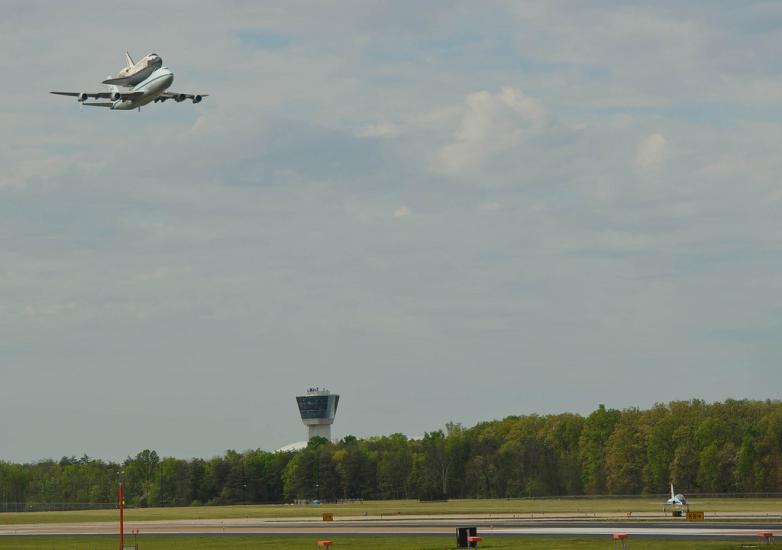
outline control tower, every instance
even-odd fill
[[[297,396],[296,398],[302,421],[307,427],[308,432],[307,437],[308,440],[314,437],[323,437],[331,441],[331,425],[334,421],[340,396],[336,394],[331,394],[328,390],[316,387],[308,390],[305,395]]]

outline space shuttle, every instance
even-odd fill
[[[156,70],[162,66],[162,58],[155,53],[151,53],[142,58],[138,62],[134,62],[130,55],[126,50],[126,66],[118,72],[117,77],[110,77],[103,81],[103,84],[126,87],[131,87],[143,81]]]

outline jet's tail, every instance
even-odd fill
[[[671,483],[670,487],[671,491],[671,499],[674,499],[675,497],[674,487],[672,483]]]
[[[128,68],[132,67],[136,64],[135,63],[129,53],[129,52],[126,51],[125,53],[127,65]]]

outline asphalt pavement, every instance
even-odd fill
[[[607,537],[615,533],[628,533],[632,538],[742,540],[758,540],[758,532],[771,532],[782,537],[782,519],[759,519],[709,520],[702,522],[689,522],[677,519],[622,520],[599,518],[526,518],[471,516],[415,516],[382,518],[376,517],[336,518],[333,522],[310,518],[284,519],[181,520],[126,522],[125,532],[138,529],[141,534],[170,535],[185,535],[328,536],[408,536],[412,535],[453,536],[457,526],[476,526],[482,536],[591,537]],[[117,522],[86,522],[82,523],[59,523],[0,525],[0,536],[49,535],[102,535],[118,533]]]

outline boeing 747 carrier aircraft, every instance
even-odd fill
[[[162,66],[162,59],[156,54],[150,54],[137,63],[133,63],[132,57],[126,53],[128,65],[125,69],[121,70],[117,78],[110,78],[102,82],[109,85],[109,90],[105,92],[69,92],[51,91],[52,94],[76,97],[78,102],[82,105],[109,108],[113,110],[127,110],[138,109],[152,102],[164,102],[171,99],[179,103],[189,98],[194,103],[198,103],[209,94],[193,94],[173,92],[168,91],[174,79],[174,74],[168,67]],[[93,102],[88,102],[89,99],[107,99],[111,101]]]

